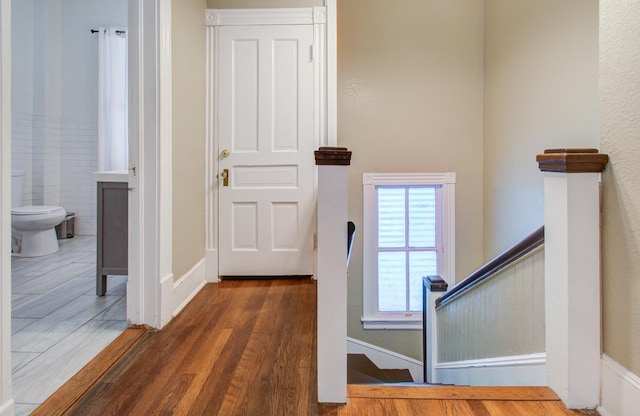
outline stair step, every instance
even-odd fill
[[[414,381],[409,370],[407,369],[383,369],[383,371],[387,377],[395,382],[412,382]]]
[[[439,386],[395,384],[383,385],[348,385],[348,398],[414,399],[455,400],[495,400],[510,401],[514,400],[551,401],[559,401],[558,397],[549,387],[474,387],[452,386]]]
[[[352,369],[348,369],[347,374],[347,384],[387,384],[387,382],[358,371]]]
[[[402,382],[412,382],[413,380],[409,371],[405,369],[381,369],[374,364],[365,354],[348,354],[347,359],[347,380],[348,384],[384,384]]]
[[[347,354],[347,369],[355,371],[361,374],[366,375],[379,381],[380,382],[388,382],[390,381],[386,374],[371,361],[366,355],[362,354]]]

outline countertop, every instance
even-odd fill
[[[117,171],[110,171],[94,172],[90,175],[92,179],[97,182],[121,182],[125,183],[128,182],[128,170],[119,170]]]

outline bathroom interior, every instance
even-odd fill
[[[126,35],[128,0],[21,0],[12,2],[12,226],[14,233],[12,260],[12,353],[14,397],[16,401],[16,414],[28,414],[126,328],[126,275],[109,276],[107,296],[96,296],[97,210],[97,171],[114,170],[101,162],[99,129],[107,123],[99,114],[99,83],[99,43],[97,29],[110,28]],[[53,225],[62,221],[66,232],[56,234]],[[116,117],[126,118],[126,109]],[[123,57],[126,61],[126,39]]]

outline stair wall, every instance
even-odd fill
[[[504,372],[508,384],[521,385],[526,382],[531,385],[544,384],[545,321],[544,308],[544,245],[498,273],[481,284],[470,289],[459,298],[438,308],[436,312],[438,324],[436,371],[448,380],[437,378],[441,382],[454,382],[456,375],[466,369],[482,369],[477,376],[481,380],[488,378],[487,371],[499,371],[495,382],[505,384]],[[509,376],[511,368],[524,367],[524,373]],[[468,375],[464,384],[477,384],[474,380],[476,376]]]

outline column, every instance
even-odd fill
[[[595,149],[551,149],[536,157],[540,170],[544,172],[545,206],[545,283],[546,361],[547,383],[569,408],[594,408],[599,404],[600,388],[601,304],[600,298],[600,202],[599,191],[600,175],[608,160],[608,156],[600,153]]]
[[[348,196],[347,185],[347,171],[350,164],[351,152],[345,148],[331,147],[322,147],[314,153],[318,167],[317,270],[318,283],[317,288],[318,303],[317,310],[317,338],[318,402],[323,403],[346,403],[347,395],[347,203]]]
[[[442,294],[448,290],[448,284],[439,276],[428,276],[423,278],[423,374],[425,383],[437,383],[435,375],[435,365],[437,358],[437,330],[436,301]]]

